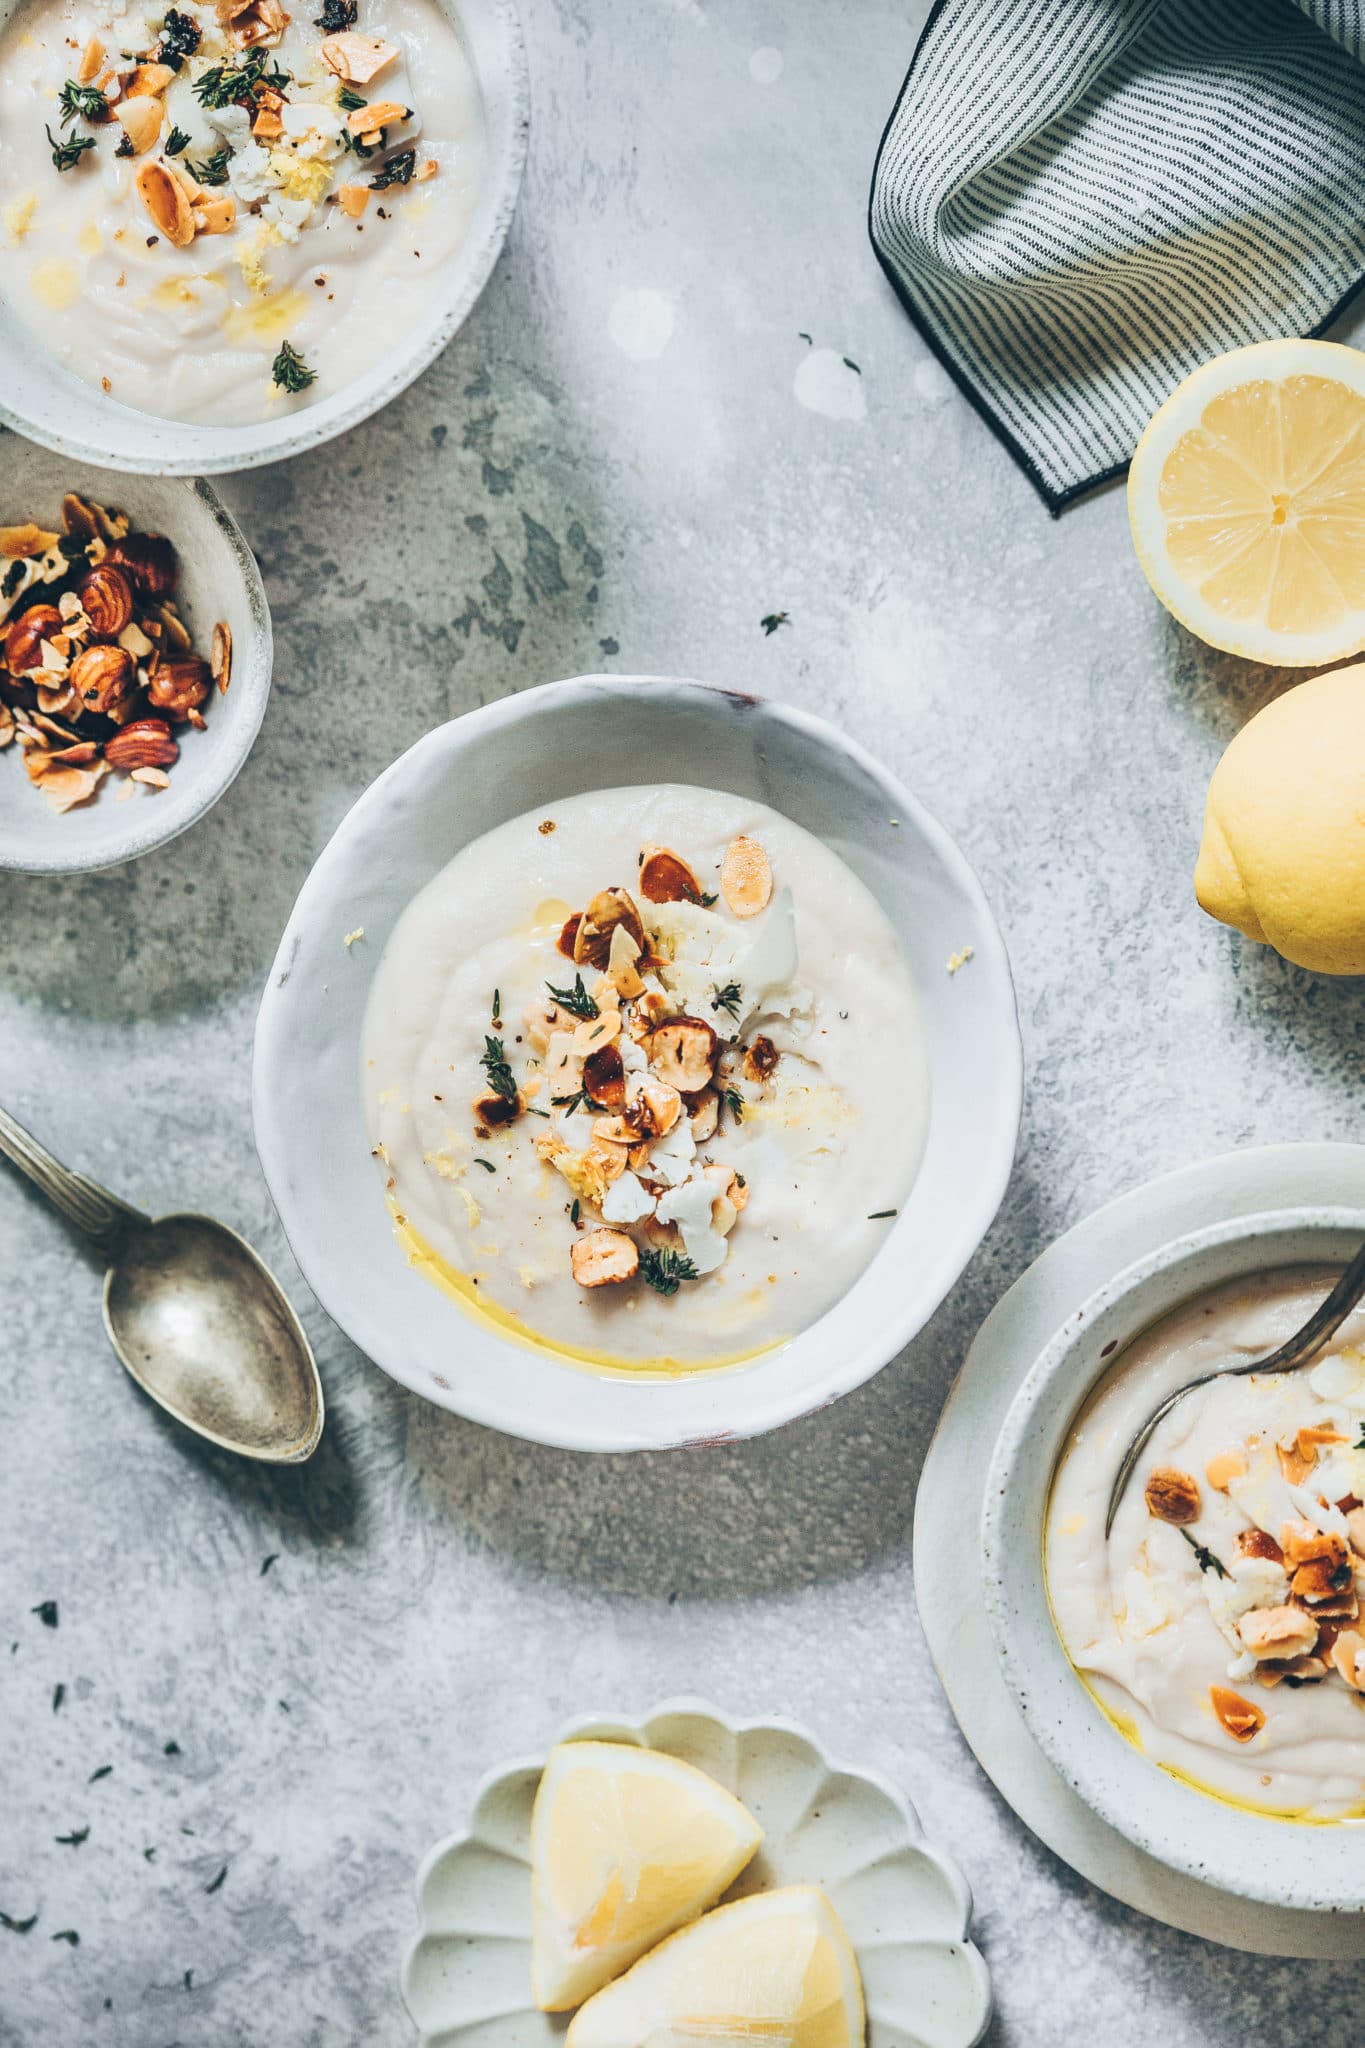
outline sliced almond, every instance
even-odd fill
[[[173,246],[185,247],[193,240],[195,229],[190,197],[180,179],[162,161],[152,161],[143,165],[138,172],[136,182],[138,193],[152,221]]]
[[[1234,1740],[1244,1743],[1250,1741],[1265,1724],[1266,1717],[1263,1709],[1228,1688],[1213,1683],[1208,1689],[1214,1713],[1225,1730]]]
[[[739,835],[731,843],[722,862],[720,873],[721,891],[728,907],[736,917],[747,918],[757,915],[766,907],[772,895],[773,879],[768,857],[760,843],[746,835]]]
[[[571,1266],[575,1281],[585,1288],[620,1284],[633,1278],[639,1269],[639,1252],[634,1240],[622,1232],[603,1228],[590,1231],[576,1239],[571,1248]]]
[[[341,186],[337,193],[337,199],[342,211],[352,218],[358,218],[364,214],[370,198],[370,187],[349,183]]]
[[[1315,1446],[1310,1445],[1306,1451],[1296,1442],[1292,1444],[1277,1443],[1276,1452],[1282,1476],[1290,1485],[1300,1485],[1304,1483],[1317,1463],[1317,1451]]]
[[[236,224],[236,200],[232,195],[206,196],[193,207],[193,216],[196,232],[209,235],[222,234],[232,232]]]
[[[418,183],[424,182],[437,175],[439,168],[437,160],[433,158],[426,158],[415,171],[411,183]]]
[[[117,635],[117,643],[140,661],[154,652],[154,643],[135,622],[131,622]]]
[[[92,36],[86,44],[82,53],[77,75],[79,84],[90,85],[98,75],[105,59],[105,48],[103,42],[96,36]]]
[[[1295,1598],[1316,1606],[1350,1594],[1353,1576],[1350,1562],[1343,1545],[1342,1556],[1316,1558],[1296,1568],[1291,1581],[1291,1592]]]
[[[1206,1480],[1212,1489],[1226,1493],[1232,1480],[1246,1472],[1246,1459],[1240,1451],[1233,1450],[1218,1454],[1208,1460],[1205,1469]]]
[[[719,1098],[714,1089],[706,1089],[690,1110],[690,1123],[693,1139],[699,1145],[704,1144],[714,1135],[719,1123]]]
[[[31,521],[19,526],[0,527],[0,554],[13,559],[26,559],[38,557],[56,545],[59,536],[41,529]]]
[[[619,1008],[601,1008],[596,1017],[577,1022],[574,1029],[574,1050],[578,1057],[585,1060],[589,1055],[614,1041],[621,1034],[622,1020]]]
[[[141,766],[131,770],[131,780],[155,789],[163,789],[170,786],[170,778],[164,770],[151,766]]]
[[[143,155],[154,146],[161,132],[164,111],[160,99],[144,95],[124,99],[115,110],[115,117],[127,136],[135,155]],[[147,203],[139,172],[138,189]],[[168,228],[162,225],[161,231],[173,239]],[[184,246],[184,242],[177,242],[175,246]]]
[[[347,115],[347,126],[352,136],[363,137],[400,122],[406,118],[409,110],[396,101],[378,101],[352,111]]]
[[[640,1133],[647,1137],[663,1136],[674,1127],[683,1112],[682,1097],[677,1089],[651,1076],[632,1073],[627,1082],[628,1118]]]
[[[1365,1692],[1365,1636],[1354,1630],[1346,1630],[1337,1635],[1327,1654],[1329,1664],[1348,1685],[1360,1692]]]
[[[252,123],[251,131],[254,137],[263,141],[271,141],[279,139],[284,133],[284,125],[278,112],[268,107],[262,107],[256,115]]]
[[[158,97],[163,94],[177,75],[168,65],[155,62],[139,63],[126,83],[124,89],[124,102],[141,97]]]
[[[211,643],[210,667],[212,676],[220,694],[226,694],[230,683],[233,643],[231,630],[227,623],[220,621],[214,627]]]
[[[688,900],[698,901],[702,893],[697,876],[689,864],[669,847],[648,845],[641,850],[638,878],[641,893],[649,902],[660,903]]]
[[[1254,1657],[1280,1661],[1308,1654],[1317,1644],[1318,1623],[1299,1607],[1285,1604],[1274,1608],[1252,1610],[1242,1615],[1237,1622],[1237,1633],[1244,1646]]]
[[[1286,1565],[1291,1572],[1320,1559],[1339,1564],[1346,1560],[1347,1545],[1343,1537],[1320,1529],[1305,1519],[1287,1521],[1282,1527],[1280,1539]]]
[[[324,37],[319,47],[323,63],[338,78],[353,85],[367,85],[396,59],[399,53],[396,46],[382,39],[348,31]]]
[[[645,1043],[650,1063],[659,1077],[684,1095],[698,1092],[711,1081],[718,1047],[717,1035],[709,1024],[695,1017],[681,1016],[659,1025],[650,1033]]]
[[[612,931],[606,972],[618,998],[633,999],[643,993],[644,984],[635,964],[640,955],[641,948],[624,923],[618,923]]]
[[[629,935],[643,952],[645,942],[643,924],[638,908],[627,891],[620,888],[611,888],[597,893],[576,922],[573,940],[573,958],[580,964],[587,963],[602,971],[608,968],[613,934],[618,926],[624,925]]]

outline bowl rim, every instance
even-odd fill
[[[1022,1110],[1023,1058],[1015,993],[1005,943],[975,870],[950,835],[897,778],[862,745],[817,715],[756,693],[685,677],[590,674],[550,681],[466,712],[423,735],[366,788],[322,848],[299,892],[265,982],[257,1018],[252,1069],[252,1106],[257,1154],[288,1241],[301,1270],[324,1309],[379,1368],[420,1397],[487,1427],[557,1448],[598,1453],[701,1447],[758,1436],[815,1412],[876,1375],[919,1333],[953,1288],[989,1230],[1012,1176]],[[348,1305],[345,1320],[334,1312],[331,1270],[281,1204],[276,1191],[289,1185],[281,1124],[266,1113],[272,1078],[288,1028],[276,999],[290,972],[301,926],[312,929],[328,873],[357,825],[384,805],[389,789],[428,754],[463,751],[472,741],[517,725],[572,694],[640,698],[654,684],[712,707],[724,699],[784,725],[816,749],[840,751],[885,793],[896,817],[910,819],[970,904],[978,923],[976,952],[998,995],[995,1025],[1003,1056],[993,1077],[1002,1099],[990,1133],[987,1163],[947,1237],[931,1305],[921,1311],[907,1292],[905,1309],[830,1358],[814,1385],[775,1384],[763,1399],[751,1396],[718,1433],[699,1435],[680,1425],[649,1431],[623,1401],[611,1426],[574,1412],[520,1414],[514,1427],[495,1395],[462,1389],[458,1402],[440,1397],[379,1321]],[[866,1269],[826,1315],[833,1314],[856,1293]],[[791,1341],[806,1339],[822,1326],[823,1316]]]
[[[1365,1874],[1324,1872],[1324,1846],[1359,1842],[1353,1823],[1331,1828],[1249,1811],[1186,1785],[1143,1754],[1117,1732],[1073,1667],[1052,1619],[1043,1564],[1044,1518],[1057,1456],[1077,1413],[1129,1344],[1198,1294],[1237,1276],[1192,1281],[1175,1299],[1145,1315],[1107,1358],[1095,1355],[1092,1371],[1080,1373],[1048,1456],[1040,1459],[1029,1438],[1040,1404],[1073,1365],[1078,1347],[1094,1341],[1095,1325],[1108,1313],[1119,1314],[1139,1291],[1195,1266],[1206,1254],[1314,1233],[1358,1241],[1365,1228],[1365,1207],[1300,1205],[1227,1218],[1186,1231],[1123,1267],[1086,1297],[1041,1349],[1009,1403],[987,1470],[978,1534],[984,1604],[998,1666],[1030,1734],[1058,1773],[1099,1817],[1135,1846],[1184,1875],[1269,1906],[1365,1913]],[[1036,1480],[1045,1465],[1036,1530],[1028,1496],[1030,1590],[1039,1590],[1050,1621],[1040,1640],[1019,1624],[1008,1593],[1007,1565],[1018,1549],[1011,1521],[1027,1466]],[[1269,1252],[1251,1271],[1309,1263],[1303,1254]],[[1302,1853],[1303,1873],[1285,1878],[1296,1849]],[[1324,1250],[1322,1263],[1334,1264],[1344,1253]]]
[[[187,478],[241,472],[301,455],[349,432],[399,397],[442,353],[471,314],[503,251],[517,206],[527,156],[531,105],[529,68],[524,30],[515,0],[475,0],[503,38],[502,66],[495,79],[507,111],[499,123],[501,147],[488,153],[484,168],[487,215],[482,233],[459,250],[451,264],[460,281],[429,330],[391,364],[386,375],[357,380],[328,400],[272,420],[227,426],[174,420],[107,401],[116,412],[147,423],[148,447],[120,447],[114,458],[97,442],[67,431],[61,423],[61,387],[51,386],[51,418],[18,412],[0,385],[0,424],[54,453],[117,472]],[[436,0],[442,9],[458,19],[469,0]],[[487,102],[490,75],[474,66],[481,97]]]
[[[967,1962],[982,2017],[971,2048],[984,2036],[994,2010],[990,1968],[972,1936],[974,1902],[970,1884],[955,1861],[926,1836],[917,1808],[901,1787],[876,1768],[843,1762],[802,1722],[782,1714],[732,1715],[695,1694],[669,1695],[643,1713],[578,1713],[558,1726],[542,1749],[489,1766],[479,1777],[469,1798],[467,1823],[438,1840],[420,1860],[413,1885],[418,1927],[402,1946],[399,1993],[408,2019],[421,2031],[410,2004],[411,1976],[426,1932],[423,1902],[428,1878],[444,1858],[475,1840],[474,1820],[484,1799],[499,1786],[528,1776],[542,1776],[551,1751],[565,1743],[591,1740],[618,1741],[631,1737],[647,1749],[652,1725],[667,1718],[704,1720],[735,1738],[756,1733],[793,1737],[807,1746],[831,1776],[850,1777],[872,1785],[889,1801],[905,1824],[908,1842],[935,1867],[952,1897],[960,1932],[941,1939]]]
[[[225,716],[218,721],[223,735],[207,759],[195,795],[203,800],[178,822],[152,805],[128,805],[129,838],[116,850],[71,848],[70,853],[50,850],[40,855],[6,852],[0,856],[0,874],[57,875],[108,871],[169,845],[199,824],[230,789],[253,749],[263,721],[272,683],[274,650],[272,616],[259,565],[234,517],[205,478],[167,474],[164,480],[171,489],[191,491],[210,516],[234,559],[254,629],[250,648],[233,648],[233,672],[227,702],[245,703],[246,710],[230,724]],[[166,816],[168,823],[157,824],[158,815]]]

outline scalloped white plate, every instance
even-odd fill
[[[987,1966],[967,1935],[972,1902],[966,1882],[949,1862],[924,1841],[914,1809],[885,1779],[832,1764],[811,1735],[790,1721],[734,1722],[703,1702],[668,1701],[641,1721],[589,1718],[572,1722],[556,1739],[603,1739],[641,1744],[684,1759],[702,1769],[741,1799],[765,1829],[764,1846],[726,1898],[796,1883],[817,1883],[827,1891],[857,1952],[868,2008],[868,2048],[972,2048],[985,2030],[992,2009]],[[546,2048],[561,2041],[569,2016],[540,2013],[531,1998],[530,1820],[543,1758],[503,1766],[481,1781],[468,1832],[438,1844],[417,1875],[420,1932],[403,1959],[402,1995],[425,2048]]]

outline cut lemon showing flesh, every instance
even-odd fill
[[[672,1937],[634,1966],[625,1976],[596,1994],[571,2021],[566,2048],[698,2048],[842,2048],[862,2048],[866,2014],[857,1962],[834,1908],[818,1888],[802,1886],[753,1896],[719,1908]]]
[[[1139,443],[1128,474],[1128,511],[1139,562],[1158,596],[1175,617],[1208,644],[1270,665],[1310,665],[1332,661],[1365,647],[1365,352],[1320,341],[1288,339],[1260,343],[1219,356],[1186,379],[1153,417]]]
[[[533,1988],[540,2009],[557,2012],[579,2004],[658,1942],[711,1906],[755,1854],[763,1832],[742,1804],[703,1772],[669,1755],[626,1744],[585,1741],[561,1744],[551,1752],[538,1789],[532,1818]]]

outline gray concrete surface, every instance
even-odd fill
[[[770,0],[528,0],[535,117],[529,176],[510,247],[468,329],[413,391],[341,445],[225,487],[263,563],[279,636],[275,691],[257,751],[229,798],[189,837],[132,869],[62,885],[8,878],[0,896],[2,1097],[60,1151],[150,1207],[204,1206],[248,1232],[289,1281],[318,1348],[332,1409],[324,1450],[305,1472],[273,1478],[198,1448],[140,1399],[103,1346],[96,1269],[10,1175],[0,1178],[0,1910],[37,1925],[0,1934],[0,2041],[5,2048],[398,2047],[410,2038],[394,1983],[418,1856],[461,1817],[477,1774],[579,1710],[643,1707],[685,1688],[739,1711],[783,1710],[902,1782],[970,1877],[999,1998],[996,2044],[1290,2042],[1344,2048],[1362,2035],[1359,1971],[1244,1957],[1168,1932],[1097,1895],[1056,1862],[1005,1810],[955,1733],[913,1611],[910,1532],[916,1472],[972,1330],[1004,1287],[1057,1231],[1141,1177],[1234,1144],[1361,1134],[1361,989],[1310,979],[1204,922],[1188,885],[1208,769],[1273,679],[1200,649],[1161,615],[1134,565],[1117,492],[1053,522],[907,326],[864,243],[861,212],[875,143],[924,9]],[[587,1461],[506,1441],[425,1407],[382,1378],[321,1316],[287,1257],[251,1148],[247,1069],[256,996],[293,896],[329,830],[372,775],[434,722],[531,683],[596,667],[689,673],[767,691],[831,715],[889,760],[975,858],[1013,948],[1029,1068],[1022,1155],[1003,1213],[964,1281],[920,1342],[860,1394],[771,1440],[702,1455]]]

